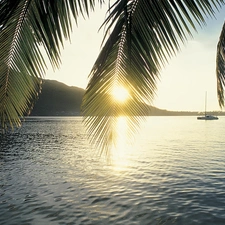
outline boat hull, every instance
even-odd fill
[[[210,115],[205,115],[207,116],[202,116],[196,118],[199,120],[218,120],[218,117]]]

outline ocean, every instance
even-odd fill
[[[118,131],[120,131],[116,145],[111,151],[109,157],[99,155],[99,151],[89,143],[81,117],[28,117],[21,128],[0,135],[0,225],[7,225],[71,224],[110,225],[165,225],[169,224],[182,225],[194,224],[210,225],[225,224],[225,117],[220,117],[218,121],[199,121],[196,117],[180,116],[176,117],[147,117],[140,127],[134,138],[130,140],[127,134],[130,130],[126,125],[126,119],[121,117],[118,121]]]

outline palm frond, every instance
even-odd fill
[[[0,3],[0,90],[0,120],[1,128],[6,129],[9,127],[19,126],[21,122],[21,118],[29,112],[41,89],[41,80],[45,74],[46,66],[44,55],[46,55],[54,68],[59,67],[60,61],[60,50],[63,44],[64,39],[69,39],[72,28],[71,21],[72,15],[76,21],[79,14],[88,15],[90,10],[93,10],[96,0],[59,0],[55,1],[51,0],[1,0]],[[101,4],[103,0],[98,0]]]
[[[148,111],[148,107],[145,103],[151,104],[156,92],[160,69],[167,62],[170,57],[174,56],[179,49],[179,43],[183,42],[187,39],[187,35],[191,35],[191,29],[196,30],[195,23],[201,24],[205,24],[204,15],[214,15],[214,9],[221,6],[224,1],[162,1],[148,0],[144,1],[140,0],[129,1],[125,0],[117,0],[109,10],[110,14],[103,25],[107,26],[105,39],[105,43],[90,73],[90,80],[85,93],[82,105],[82,109],[84,114],[84,120],[88,131],[92,137],[92,142],[107,152],[107,148],[113,141],[112,139],[115,125],[115,119],[122,111],[124,115],[129,115],[129,121],[134,131],[138,126],[139,122]],[[124,104],[119,104],[111,99],[110,94],[113,89],[117,85],[124,86],[130,92],[130,101]],[[107,40],[107,34],[113,29]]]
[[[217,86],[217,93],[219,104],[222,108],[224,105],[224,96],[225,78],[225,23],[224,23],[219,39],[219,41],[217,47],[216,65]]]
[[[40,87],[40,80],[38,76],[43,74],[43,66],[44,62],[38,53],[38,47],[27,20],[26,19],[26,15],[29,5],[29,1],[20,1],[17,6],[14,12],[12,12],[10,19],[3,26],[0,32],[0,108],[0,114],[1,126],[4,130],[9,126],[13,127],[14,125],[19,126],[20,124],[20,117],[27,113],[32,104],[32,100],[36,97]],[[26,35],[26,40],[22,37]]]

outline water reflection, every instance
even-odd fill
[[[115,128],[114,133],[115,131],[114,141],[114,145],[112,146],[111,153],[111,165],[114,170],[121,171],[125,170],[129,165],[129,155],[130,155],[132,151],[132,147],[128,121],[127,117],[123,116],[119,117],[117,117]]]
[[[225,216],[224,212],[225,204],[224,192],[225,188],[225,179],[224,138],[225,128],[222,123],[202,123],[191,117],[164,117],[148,118],[139,133],[135,133],[134,142],[130,137],[132,126],[125,117],[120,117],[115,124],[116,141],[112,151],[111,163],[109,166],[102,157],[95,157],[97,153],[96,149],[91,149],[86,140],[81,118],[67,119],[47,121],[42,119],[30,122],[21,128],[20,132],[10,133],[0,139],[0,224],[97,224],[158,224],[173,224],[178,225],[183,224],[200,225],[225,224]]]

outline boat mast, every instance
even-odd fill
[[[207,100],[207,92],[205,92],[205,115],[206,117],[206,112]]]

